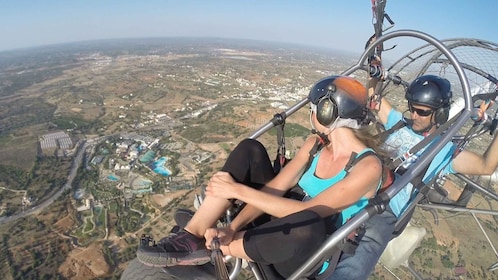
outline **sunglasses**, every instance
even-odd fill
[[[412,104],[409,104],[409,111],[412,113],[417,113],[417,115],[424,117],[431,115],[431,114],[435,111],[431,109],[427,110],[420,109],[416,108],[414,108]]]

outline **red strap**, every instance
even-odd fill
[[[384,191],[390,186],[391,186],[395,179],[394,172],[385,166],[383,167],[384,171],[384,178],[383,183],[379,191],[379,193],[383,192]]]

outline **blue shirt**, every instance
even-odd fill
[[[330,178],[320,178],[315,175],[318,160],[321,154],[321,150],[318,155],[314,157],[310,166],[304,173],[300,179],[298,184],[308,196],[312,198],[315,197],[322,192],[332,186],[346,177],[347,173],[343,168],[338,174]],[[338,219],[337,226],[344,224],[347,220],[356,214],[364,208],[368,203],[368,198],[362,197],[358,202],[341,211],[341,219]],[[373,151],[372,149],[368,148],[360,152],[356,157],[358,157],[367,151]]]
[[[419,142],[424,139],[424,136],[416,133],[408,126],[403,126],[403,127],[393,132],[387,139],[384,145],[384,149],[388,151],[392,158],[397,158],[402,157],[414,146]],[[441,175],[455,172],[452,167],[452,155],[456,148],[456,146],[449,142],[438,152],[429,166],[422,180],[426,183],[430,181],[440,171],[442,171]],[[408,206],[411,199],[413,186],[410,182],[396,194],[391,200],[389,205],[395,215],[398,217],[405,211]],[[386,129],[390,129],[397,123],[403,119],[401,112],[392,109],[389,113],[387,123],[384,125]],[[417,160],[425,150],[425,146],[413,155],[405,160],[401,165],[403,168],[407,168]],[[437,136],[433,141],[440,139]]]

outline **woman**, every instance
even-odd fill
[[[222,170],[213,176],[207,186],[203,203],[184,229],[163,239],[155,246],[141,246],[137,253],[138,259],[146,265],[157,266],[202,264],[210,261],[210,244],[215,237],[219,239],[223,254],[265,264],[271,264],[280,275],[287,277],[316,251],[329,233],[360,211],[376,193],[381,184],[382,164],[378,157],[374,154],[363,157],[349,171],[345,168],[351,159],[378,147],[368,127],[361,127],[367,115],[367,90],[356,80],[343,76],[331,76],[318,81],[312,88],[308,97],[311,103],[310,122],[317,135],[308,138],[296,155],[276,176],[273,172],[271,162],[263,146],[255,140],[246,139],[239,144],[230,155]],[[246,204],[227,228],[214,228],[217,221],[234,200],[242,201]],[[297,185],[308,195],[302,201],[284,197],[285,193]],[[246,226],[265,213],[273,217],[270,221],[251,228]],[[326,144],[311,159],[310,155],[318,139]]]

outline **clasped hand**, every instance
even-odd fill
[[[233,239],[235,233],[232,229],[225,227],[221,228],[211,228],[207,229],[204,235],[206,241],[205,245],[207,249],[212,249],[212,242],[214,238],[218,238],[220,245],[225,245],[227,246]]]
[[[220,171],[214,174],[208,183],[205,192],[206,196],[218,197],[219,198],[230,199],[235,198],[235,190],[237,186],[235,181],[229,173]]]

